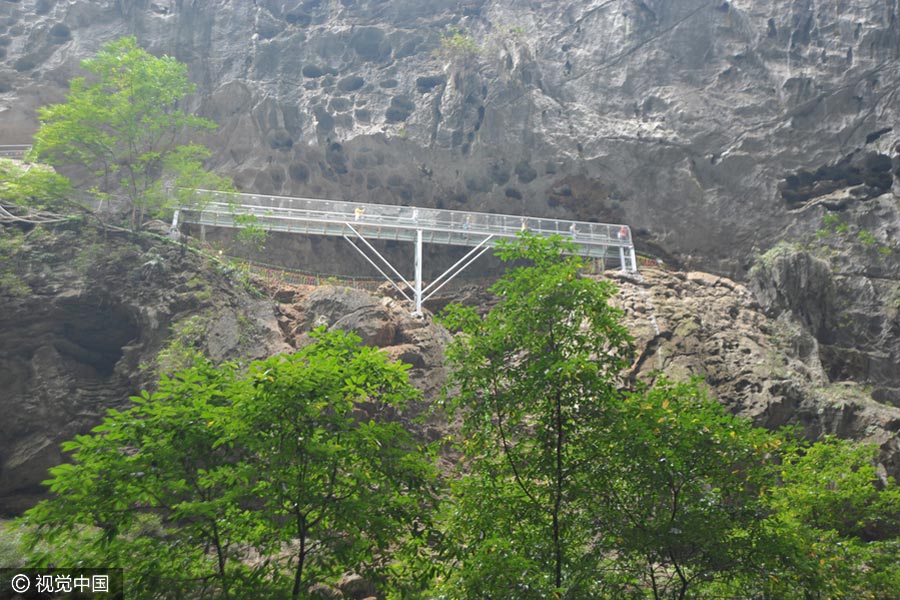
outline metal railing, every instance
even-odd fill
[[[182,220],[203,225],[241,227],[240,216],[252,215],[254,225],[270,230],[329,235],[344,235],[349,233],[349,226],[374,239],[415,241],[417,229],[424,233],[426,242],[476,247],[488,236],[499,238],[515,238],[522,230],[545,236],[556,234],[574,241],[585,256],[598,257],[614,256],[622,250],[628,253],[629,270],[634,270],[636,266],[632,258],[633,245],[630,227],[623,224],[610,224],[477,212],[291,197],[196,190],[196,205],[180,207],[186,212]]]
[[[31,148],[31,145],[0,145],[0,157],[11,158],[23,158]]]

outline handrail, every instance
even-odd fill
[[[22,144],[20,145],[0,145],[0,157],[23,157],[30,151],[32,146],[27,144]]]
[[[293,230],[313,224],[324,226],[344,224],[363,227],[371,237],[386,239],[411,239],[417,229],[429,234],[444,234],[442,239],[433,241],[455,245],[474,246],[480,242],[479,236],[514,237],[524,230],[540,235],[560,235],[570,239],[587,251],[591,248],[624,249],[630,252],[633,247],[631,228],[623,224],[611,224],[527,216],[406,206],[255,194],[232,193],[197,189],[199,200],[194,206],[182,205],[181,210],[196,212],[197,217],[186,216],[187,221],[208,225],[234,227],[234,215],[254,215],[259,226],[279,230]],[[373,232],[372,227],[387,229]]]

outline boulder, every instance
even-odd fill
[[[312,600],[343,600],[344,596],[340,590],[331,586],[322,583],[318,583],[308,588],[308,597]]]
[[[357,574],[345,574],[337,585],[347,600],[366,600],[364,599],[375,597],[375,587],[370,581]]]

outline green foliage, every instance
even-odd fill
[[[2,227],[0,230],[0,256],[3,260],[3,265],[8,265],[10,261],[16,258],[22,249],[25,241],[25,237],[23,232],[17,228],[13,227]]]
[[[861,229],[857,234],[857,238],[859,242],[868,247],[873,246],[877,244],[877,240],[873,234],[869,231],[865,229]]]
[[[87,274],[97,267],[97,264],[102,261],[104,255],[112,249],[104,246],[103,240],[96,229],[88,228],[82,235],[82,241],[73,262],[76,269],[80,274]]]
[[[510,37],[517,38],[522,38],[526,35],[526,31],[523,26],[516,25],[512,25],[505,28],[506,31]]]
[[[753,581],[740,582],[741,589],[766,597],[805,600],[809,598],[893,598],[900,587],[900,573],[896,568],[900,555],[900,490],[893,480],[880,482],[873,465],[877,452],[875,447],[829,438],[824,441],[784,454],[781,470],[782,485],[770,487],[765,497],[770,513],[761,523],[766,536],[761,540],[758,560],[760,575]]]
[[[826,214],[822,219],[822,226],[815,234],[816,238],[820,240],[824,240],[834,235],[847,235],[850,231],[850,225],[842,220],[840,216],[833,214]],[[860,227],[855,237],[857,241],[867,248],[871,248],[876,250],[880,256],[887,256],[891,255],[893,251],[890,246],[880,244],[874,234],[870,231]]]
[[[824,228],[832,229],[842,223],[840,216],[832,213],[830,213],[823,216],[822,220],[822,224]]]
[[[802,249],[800,245],[796,243],[792,243],[784,241],[780,241],[771,248],[757,258],[754,265],[751,269],[751,274],[756,270],[763,268],[770,268],[779,257],[788,256],[797,252]]]
[[[618,322],[619,313],[607,303],[615,290],[611,284],[580,277],[581,259],[567,255],[574,247],[560,238],[545,239],[525,233],[514,243],[501,245],[498,255],[505,261],[527,260],[531,265],[514,269],[491,288],[501,302],[482,320],[474,309],[452,306],[443,318],[448,327],[462,332],[446,351],[452,369],[451,384],[459,388],[449,407],[465,416],[462,432],[471,475],[461,480],[458,493],[483,507],[479,516],[458,512],[452,526],[461,553],[454,557],[464,565],[447,579],[448,589],[457,589],[455,597],[523,598],[552,596],[588,597],[595,587],[583,577],[585,566],[599,553],[597,533],[608,525],[583,509],[607,482],[590,476],[619,396],[620,372],[629,364],[630,336]],[[509,577],[520,578],[522,585],[507,586]],[[495,524],[485,529],[487,518]]]
[[[0,159],[0,202],[24,206],[37,209],[57,209],[68,202],[68,198],[71,190],[71,184],[67,179],[46,166],[36,165],[26,165],[19,162],[6,159]]]
[[[171,328],[171,334],[165,345],[156,355],[157,373],[164,375],[170,375],[191,367],[204,359],[203,346],[208,335],[211,322],[211,315],[205,313],[198,315],[193,315],[175,323]]]
[[[24,298],[30,295],[32,291],[29,285],[20,277],[14,273],[8,272],[0,273],[0,293],[17,298]]]
[[[229,204],[229,210],[233,224],[238,228],[237,232],[229,243],[223,243],[217,247],[217,255],[228,257],[263,251],[269,238],[269,231],[261,223],[260,217],[254,214],[241,212],[239,204]],[[251,288],[250,279],[250,273],[247,269],[247,265],[239,261],[228,258],[228,271],[240,278]],[[186,206],[191,206],[189,199]],[[183,190],[189,194],[191,190]],[[258,290],[252,289],[253,294]]]
[[[259,225],[259,220],[257,216],[252,214],[234,214],[232,218],[236,226],[240,227],[236,236],[236,240],[239,246],[245,249],[260,251],[264,249],[268,236],[268,231]]]
[[[811,446],[802,453],[787,457],[782,468],[783,486],[773,491],[773,504],[781,514],[820,530],[832,530],[843,536],[874,540],[900,536],[900,489],[891,479],[879,490],[879,479],[873,465],[877,455],[877,448],[870,445],[858,445],[834,438],[827,439]]]
[[[21,251],[25,241],[25,234],[16,227],[0,227],[0,294],[20,298],[28,296],[32,291],[26,281],[16,272]]]
[[[72,456],[73,463],[52,468],[49,486],[55,497],[28,511],[24,520],[34,541],[46,544],[46,550],[36,552],[30,559],[37,565],[127,567],[127,591],[134,598],[187,597],[208,598],[229,590],[249,574],[238,559],[246,529],[253,529],[252,517],[240,508],[247,484],[242,481],[236,451],[220,442],[228,430],[227,410],[244,389],[231,367],[202,364],[173,378],[163,378],[156,393],[133,398],[135,407],[124,412],[109,410],[106,420],[89,435],[80,436],[62,446]]]
[[[822,217],[822,227],[814,234],[818,239],[822,240],[836,234],[846,234],[849,230],[849,225],[838,215],[832,213],[828,213]]]
[[[525,28],[519,25],[513,25],[496,20],[492,20],[491,24],[494,34],[501,42],[507,39],[519,40],[524,38],[526,34]]]
[[[465,34],[462,30],[451,26],[441,37],[439,54],[449,60],[467,62],[480,54],[482,50],[470,35]]]
[[[759,496],[774,484],[770,455],[782,447],[782,439],[767,431],[753,427],[749,421],[729,415],[720,403],[707,397],[697,381],[677,384],[662,380],[649,390],[628,394],[620,406],[612,431],[613,437],[603,459],[596,462],[595,475],[608,483],[599,490],[597,513],[607,514],[608,534],[617,559],[606,566],[622,585],[617,594],[639,594],[641,590],[651,590],[653,598],[681,598],[700,586],[719,579],[729,579],[744,571],[755,555],[754,543],[761,537],[757,520],[765,512]]]
[[[74,462],[53,468],[48,483],[55,497],[36,506],[23,517],[32,564],[127,567],[127,591],[133,598],[303,598],[309,585],[351,570],[379,575],[384,589],[391,590],[389,554],[413,553],[428,519],[427,503],[433,500],[434,471],[430,459],[399,424],[382,418],[418,395],[408,383],[405,366],[389,362],[383,351],[359,346],[358,336],[318,331],[315,343],[296,354],[253,364],[248,375],[242,377],[232,365],[213,366],[204,359],[173,377],[162,377],[157,392],[133,398],[134,408],[109,412],[102,425],[64,445]]]
[[[206,280],[199,276],[195,276],[185,283],[186,288],[193,290],[193,296],[199,304],[204,304],[210,301],[213,295],[213,290]]]
[[[260,298],[266,297],[264,288],[260,286],[258,281],[254,276],[249,264],[236,259],[226,258],[224,262],[220,262],[218,266],[221,272],[231,278],[234,283],[244,288],[250,294],[255,297]],[[222,256],[224,251],[221,250],[217,253]]]
[[[203,208],[205,196],[201,196],[193,190],[200,189],[215,190],[228,193],[235,191],[233,183],[230,179],[216,175],[203,168],[203,162],[211,157],[211,152],[205,147],[193,143],[188,145],[174,147],[165,159],[165,168],[172,178],[166,183],[172,188],[167,192],[171,194],[173,203],[178,206],[199,209]]]
[[[13,568],[26,566],[23,558],[26,551],[22,539],[22,529],[0,522],[0,564],[5,568]]]
[[[125,194],[132,204],[131,227],[138,227],[146,212],[160,209],[165,200],[162,182],[203,181],[207,177],[198,166],[204,151],[195,145],[179,145],[176,140],[192,133],[213,129],[212,121],[185,114],[178,104],[196,88],[187,80],[187,67],[170,57],[154,57],[138,47],[135,38],[124,38],[105,45],[96,57],[84,61],[81,65],[93,75],[92,79],[77,78],[70,81],[70,91],[64,103],[42,107],[38,113],[41,126],[35,137],[31,155],[56,166],[74,165],[87,168],[94,178],[88,183],[105,192],[113,191]]]
[[[391,561],[386,551],[401,552],[404,537],[429,520],[422,503],[430,497],[434,473],[427,455],[416,453],[417,446],[399,423],[376,418],[388,411],[399,411],[419,393],[407,383],[407,366],[389,362],[382,350],[357,346],[360,338],[342,333],[323,334],[320,329],[318,343],[288,357],[277,357],[256,365],[250,377],[254,387],[253,397],[236,408],[242,428],[237,434],[255,456],[254,471],[258,477],[254,492],[261,500],[268,531],[265,543],[285,546],[295,540],[293,556],[284,557],[293,569],[293,597],[314,581],[337,576],[351,567],[375,579],[385,577],[382,567]]]

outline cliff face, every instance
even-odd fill
[[[19,0],[0,3],[0,143],[23,143],[36,130],[35,107],[64,99],[66,81],[82,74],[77,65],[111,39],[133,34],[149,50],[185,61],[199,87],[191,108],[221,124],[204,142],[215,150],[214,166],[246,191],[539,215],[629,223],[640,247],[679,265],[751,282],[750,289],[666,280],[656,292],[634,281],[634,327],[648,331],[650,310],[639,308],[649,293],[656,311],[668,311],[672,334],[648,333],[650,346],[681,339],[680,360],[651,353],[640,368],[659,362],[667,369],[706,375],[737,408],[773,425],[793,418],[813,433],[867,435],[889,451],[899,425],[893,407],[900,405],[900,216],[897,141],[900,77],[900,0],[323,0]],[[751,315],[755,353],[727,359],[734,368],[712,368],[733,342],[725,339],[735,319],[703,317],[705,292],[742,289],[721,315]],[[342,273],[358,266],[339,242],[317,239],[285,243],[282,258],[296,254],[297,265]],[[393,346],[409,344],[407,333],[396,333]],[[793,357],[777,363],[762,359],[773,353]],[[753,359],[752,378],[737,367]],[[300,313],[319,311],[304,303]]]
[[[4,64],[0,70],[3,140],[26,141],[35,128],[34,107],[62,98],[66,80],[79,73],[77,63],[117,36],[133,34],[153,53],[168,53],[189,64],[200,90],[194,107],[222,125],[208,143],[217,150],[216,165],[250,191],[529,213],[628,222],[641,231],[643,245],[719,272],[738,275],[750,266],[752,249],[766,249],[792,225],[810,220],[791,211],[834,189],[857,188],[853,202],[891,190],[899,75],[894,67],[900,53],[897,0],[577,0],[565,3],[537,0],[294,0],[214,0],[111,0],[91,1],[24,0],[0,4]]]
[[[25,238],[16,226],[0,225],[0,249],[9,250],[11,239],[22,240],[14,252],[6,252],[0,265],[0,431],[0,515],[14,513],[30,505],[43,491],[40,483],[47,478],[46,469],[62,461],[59,444],[98,425],[107,409],[125,407],[129,397],[155,382],[160,371],[169,373],[185,365],[193,352],[201,352],[217,361],[264,357],[290,349],[281,336],[270,302],[250,296],[245,288],[189,253],[182,253],[178,248],[118,234],[104,235],[88,227],[52,232],[34,230]]]
[[[883,468],[893,476],[900,476],[900,406],[886,402],[884,382],[864,386],[829,372],[834,345],[846,333],[838,331],[828,344],[821,344],[789,310],[773,311],[772,304],[760,304],[750,288],[731,280],[701,272],[674,273],[645,270],[641,278],[610,273],[620,290],[615,303],[625,311],[625,322],[636,338],[638,353],[633,369],[634,376],[650,381],[660,373],[679,380],[698,375],[707,383],[712,393],[733,412],[751,418],[756,424],[774,429],[792,424],[812,440],[828,435],[865,440],[880,447]],[[847,348],[848,356],[860,356]],[[808,278],[796,287],[805,288]],[[812,286],[806,289],[829,290]],[[791,260],[787,254],[779,260]]]

